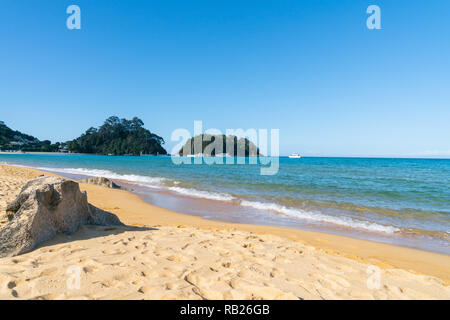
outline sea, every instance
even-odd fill
[[[450,255],[450,159],[347,158],[321,157],[304,157],[300,159],[279,158],[279,171],[273,175],[261,175],[261,168],[265,164],[251,164],[248,158],[241,163],[226,164],[194,163],[194,158],[177,165],[170,156],[114,156],[59,154],[0,154],[0,164],[18,165],[56,173],[74,179],[96,176],[111,178],[149,203],[175,211],[210,219],[238,223],[275,226],[330,233],[414,248]]]

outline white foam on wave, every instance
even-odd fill
[[[38,167],[39,170],[58,172],[72,174],[91,176],[98,177],[103,177],[111,179],[125,180],[127,181],[136,183],[144,186],[157,187],[161,186],[163,182],[168,179],[160,177],[154,177],[138,175],[130,174],[119,174],[112,171],[106,170],[97,169],[75,168],[56,168],[42,167]]]
[[[163,184],[163,182],[169,180],[161,177],[154,177],[129,174],[120,174],[107,170],[79,168],[58,168],[38,167],[37,169],[41,170],[58,172],[72,174],[101,177],[112,179],[117,179],[127,181],[146,187],[165,189],[187,196],[211,200],[226,201],[230,201],[234,199],[232,196],[224,193],[220,193],[204,191],[191,188],[185,188],[173,186],[174,187],[169,187]],[[172,182],[176,185],[180,183],[177,180]]]
[[[228,194],[224,193],[204,191],[191,188],[186,188],[175,186],[169,186],[162,184],[169,179],[158,177],[154,177],[130,174],[119,174],[108,170],[80,168],[61,168],[41,167],[29,167],[47,171],[89,176],[104,177],[114,179],[124,180],[146,187],[165,189],[174,192],[187,196],[197,198],[220,201],[231,201],[236,198]],[[241,200],[240,205],[246,207],[250,207],[258,210],[275,212],[283,214],[287,216],[299,219],[304,219],[312,221],[329,223],[346,227],[361,229],[376,232],[382,232],[391,234],[400,231],[398,227],[381,225],[380,224],[354,220],[348,217],[339,217],[323,214],[319,212],[313,212],[295,208],[291,208],[274,203],[266,203],[254,201]],[[174,185],[178,185],[179,181],[172,181]],[[29,166],[18,165],[24,167]]]
[[[362,229],[370,231],[389,233],[400,231],[400,229],[392,226],[388,226],[362,221],[356,221],[348,217],[337,217],[316,212],[312,212],[294,208],[290,208],[277,204],[242,200],[240,204],[246,207],[251,207],[255,209],[269,211],[277,212],[291,217],[319,222],[323,222],[330,223],[347,227]]]
[[[173,186],[175,187],[168,187],[167,189],[184,195],[198,198],[202,198],[211,200],[226,201],[230,201],[234,199],[234,197],[228,194],[224,193],[213,192],[203,191],[191,188],[185,188],[177,187]]]

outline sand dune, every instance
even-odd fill
[[[114,211],[126,223],[136,225],[125,227],[105,227],[85,226],[72,236],[61,235],[29,253],[11,258],[0,259],[0,299],[7,299],[450,299],[450,289],[443,280],[436,276],[407,271],[401,268],[383,267],[367,263],[367,259],[327,253],[312,245],[268,232],[264,233],[254,232],[225,223],[199,223],[200,219],[192,219],[186,216],[182,219],[175,213],[164,211],[152,214],[153,206],[141,207],[140,215],[126,210],[127,203],[112,204],[103,199],[111,190],[97,186],[82,186],[88,189],[88,199],[98,205],[103,203],[103,209]],[[25,181],[40,173],[36,171],[20,168],[0,166],[0,209],[4,211],[5,203],[13,198]],[[448,258],[442,256],[444,264],[442,273],[449,272]],[[133,195],[121,190],[114,191],[133,200]],[[94,190],[103,190],[96,194]]]

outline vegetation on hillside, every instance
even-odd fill
[[[59,150],[63,146],[59,143],[53,144],[48,140],[41,141],[33,136],[25,134],[19,131],[10,129],[3,121],[0,121],[0,150],[24,151],[31,152],[31,151],[38,152],[54,152]]]
[[[84,153],[103,154],[123,155],[127,154],[132,155],[138,155],[143,154],[156,155],[158,154],[163,155],[167,154],[166,150],[161,145],[165,143],[163,138],[142,127],[144,124],[142,120],[136,117],[131,120],[123,119],[113,116],[107,119],[102,126],[97,129],[92,127],[79,137],[66,143],[70,152]]]
[[[222,135],[216,135],[202,134],[189,139],[179,151],[179,155],[183,156],[200,154],[207,156],[225,155],[232,156],[243,156],[247,157],[256,156],[262,156],[255,144],[246,138],[242,138],[238,139],[238,137],[232,135],[228,136]],[[195,144],[199,144],[196,149]]]

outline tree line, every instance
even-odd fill
[[[143,154],[154,155],[164,155],[168,152],[161,146],[165,143],[163,138],[155,134],[144,128],[144,122],[135,116],[132,120],[120,119],[115,116],[107,118],[102,126],[98,128],[91,127],[79,137],[73,140],[61,143],[59,142],[52,144],[49,140],[41,141],[34,137],[8,128],[4,123],[0,121],[0,149],[5,150],[18,150],[28,152],[55,152],[60,151],[67,152],[97,154],[128,155],[139,155]]]

